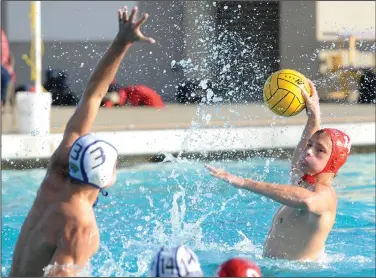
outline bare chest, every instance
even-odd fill
[[[275,228],[284,229],[293,229],[297,227],[299,228],[299,230],[306,228],[311,229],[316,225],[318,221],[318,217],[312,214],[307,211],[302,209],[298,209],[285,206],[282,206],[276,214],[274,218],[273,225]]]

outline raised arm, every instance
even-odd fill
[[[91,75],[87,86],[74,113],[68,122],[64,134],[63,140],[51,159],[66,164],[68,161],[68,156],[70,147],[77,138],[90,132],[94,121],[99,110],[100,104],[117,72],[121,62],[124,56],[128,50],[135,41],[142,41],[152,43],[156,42],[151,38],[146,37],[140,32],[140,28],[146,21],[149,14],[143,14],[139,21],[134,22],[137,12],[137,7],[134,7],[128,18],[127,6],[123,10],[118,11],[119,30],[115,38],[108,49],[98,63]]]
[[[308,119],[300,140],[297,146],[294,151],[292,158],[290,170],[290,175],[291,183],[297,184],[300,178],[303,174],[299,168],[299,159],[302,152],[306,146],[308,141],[315,132],[320,129],[321,115],[319,103],[319,98],[315,87],[313,83],[309,81],[312,94],[311,98],[302,86],[303,96],[306,103],[306,107]]]

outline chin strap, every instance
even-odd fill
[[[303,175],[298,183],[299,185],[304,181],[306,181],[311,185],[315,184],[316,180],[316,178],[317,174],[313,175],[310,175],[306,174],[304,175]]]
[[[104,196],[107,197],[108,196],[108,192],[103,189],[100,189],[100,193]],[[99,199],[99,193],[98,196],[94,204],[93,203],[93,208],[96,207],[97,204]]]

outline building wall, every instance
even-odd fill
[[[280,42],[281,68],[291,68],[299,71],[308,76],[314,76],[318,71],[319,64],[317,59],[310,60],[311,56],[315,51],[319,45],[316,39],[315,24],[316,11],[315,6],[315,1],[280,1]]]
[[[358,41],[357,45],[357,49],[361,51],[375,52],[375,44],[374,40],[375,28],[375,1],[350,1],[346,2],[340,1],[280,1],[280,40],[281,68],[292,68],[302,72],[315,81],[322,81],[317,83],[319,88],[328,85],[322,76],[321,78],[319,70],[320,66],[319,53],[325,49],[331,49],[348,48],[348,41],[345,41],[337,36],[325,36],[323,32],[338,32],[342,33],[345,31],[349,33],[356,32],[358,36],[366,38],[368,40]],[[373,33],[373,40],[369,38],[371,33]],[[350,20],[350,15],[353,15]]]
[[[43,59],[43,72],[49,66],[55,68],[67,70],[71,78],[71,88],[80,95],[87,83],[90,73],[116,34],[117,22],[116,11],[120,2],[109,1],[103,2],[90,2],[91,7],[87,8],[88,2],[62,2],[42,2],[42,14],[50,14],[42,18],[44,50]],[[182,48],[184,31],[181,27],[183,19],[183,2],[158,1],[148,2],[138,2],[140,12],[147,11],[150,15],[148,22],[143,28],[144,35],[155,37],[157,43],[153,45],[142,43],[137,43],[130,49],[119,70],[117,77],[119,83],[125,85],[142,83],[150,86],[162,94],[167,101],[172,99],[175,91],[174,85],[182,74],[170,71],[171,60],[181,60],[184,49]],[[30,77],[30,69],[22,59],[23,54],[29,54],[30,42],[30,36],[28,16],[29,2],[10,2],[6,1],[7,16],[6,30],[16,62],[17,84],[29,83]],[[22,19],[19,23],[13,16],[18,13]],[[70,15],[66,19],[60,14]],[[53,14],[59,14],[54,18]]]
[[[148,23],[142,28],[145,35],[152,36],[157,40],[156,46],[139,43],[133,46],[121,66],[117,76],[119,83],[125,85],[137,83],[143,83],[152,87],[159,92],[168,101],[174,100],[175,87],[178,81],[191,76],[193,72],[171,71],[171,61],[192,58],[193,62],[199,64],[210,56],[208,50],[197,44],[197,40],[210,38],[213,32],[207,32],[208,28],[198,28],[196,18],[207,17],[206,24],[215,16],[215,8],[212,1],[176,1],[151,1],[127,2],[130,7],[137,2],[141,12],[146,11],[151,15]],[[75,1],[70,2],[54,1],[43,1],[42,6],[42,29],[45,51],[43,57],[43,71],[49,66],[69,71],[71,78],[71,85],[74,91],[81,94],[87,82],[90,73],[116,33],[117,23],[115,12],[121,2],[112,1],[94,2]],[[334,41],[318,41],[316,31],[317,3],[313,1],[280,1],[280,40],[281,68],[293,68],[300,71],[315,80],[319,78],[319,68],[318,49],[331,47]],[[2,1],[2,18],[16,61],[17,84],[27,83],[30,79],[30,69],[22,59],[22,54],[28,54],[30,45],[30,29],[28,15],[30,2],[24,1]],[[369,49],[375,42],[366,42],[358,45],[359,49]],[[358,3],[353,1],[351,5],[347,5],[348,9],[356,9],[362,6]],[[214,70],[208,67],[202,75],[210,77]]]
[[[124,5],[133,6],[138,1],[124,1],[120,2],[114,1],[92,1],[94,2],[78,1],[71,2],[63,1],[41,1],[41,16],[43,40],[46,42],[60,41],[65,42],[83,41],[87,40],[91,41],[110,40],[117,30],[117,9]],[[30,40],[30,26],[29,17],[30,1],[6,1],[7,21],[7,35],[12,42],[25,42]]]

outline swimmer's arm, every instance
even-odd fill
[[[320,118],[318,117],[309,117],[307,121],[306,125],[304,129],[300,140],[296,148],[295,149],[292,157],[290,173],[291,182],[294,184],[298,184],[299,178],[304,174],[300,171],[299,166],[299,159],[302,152],[305,148],[308,142],[308,141],[316,131],[320,129]]]
[[[331,192],[326,186],[322,186],[316,185],[314,192],[304,188],[292,185],[277,184],[265,182],[255,181],[251,179],[244,179],[243,183],[239,187],[264,196],[269,198],[284,205],[295,208],[303,209],[313,213],[319,215],[329,210],[329,207],[331,203]]]
[[[53,164],[60,161],[62,164],[67,163],[70,147],[77,138],[90,132],[94,121],[99,110],[100,104],[104,96],[106,95],[108,87],[114,78],[122,60],[125,54],[130,47],[130,43],[125,45],[119,42],[119,38],[115,38],[108,50],[106,52],[100,60],[93,72],[86,88],[75,111],[68,122],[64,133],[63,140],[51,158]]]
[[[69,136],[73,133],[79,136],[89,133],[91,130],[92,126],[97,114],[102,100],[106,94],[109,86],[114,79],[120,65],[127,51],[128,51],[132,43],[123,43],[119,37],[117,36],[98,63],[91,75],[86,88],[74,113],[67,124],[65,132],[65,136]]]
[[[310,87],[312,95],[311,98],[302,86],[302,93],[306,103],[306,108],[308,119],[300,140],[293,154],[291,162],[290,175],[291,183],[294,184],[298,183],[299,179],[303,174],[299,168],[299,159],[302,152],[306,146],[309,140],[316,131],[320,129],[321,119],[321,113],[319,103],[319,99],[317,91],[313,83],[309,80]]]
[[[333,203],[332,191],[327,186],[315,185],[314,192],[298,186],[293,185],[277,184],[257,181],[233,175],[221,169],[208,165],[204,166],[209,170],[211,175],[227,182],[237,188],[249,190],[250,191],[262,195],[289,207],[305,209],[315,214],[319,215],[327,211]]]
[[[142,41],[154,43],[154,39],[146,37],[141,33],[140,28],[147,20],[148,15],[144,13],[138,21],[134,22],[135,17],[137,13],[137,9],[135,6],[128,19],[127,13],[119,12],[119,31],[112,43],[98,63],[91,75],[87,86],[74,113],[71,117],[67,124],[61,144],[51,159],[53,162],[57,161],[63,164],[67,162],[70,147],[78,137],[86,134],[90,132],[100,106],[102,100],[106,94],[109,86],[114,79],[123,58],[126,53],[135,41]]]
[[[60,243],[49,264],[49,270],[45,272],[44,277],[68,277],[77,276],[84,268],[91,257],[97,252],[99,237],[96,237],[97,234],[94,229],[87,227],[72,228],[67,234],[66,232],[64,236],[60,241]]]

